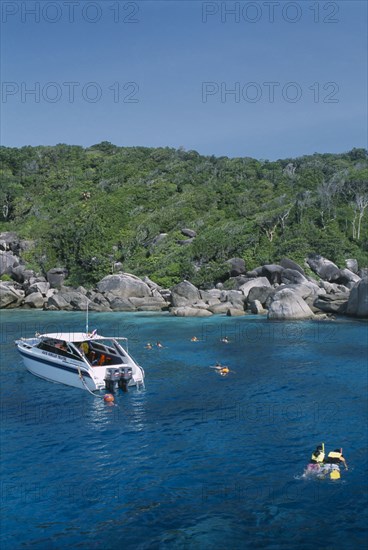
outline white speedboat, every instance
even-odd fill
[[[33,338],[21,338],[15,342],[18,350],[22,356],[27,370],[33,374],[46,380],[71,386],[91,391],[102,390],[113,391],[118,388],[127,391],[128,386],[139,386],[144,385],[144,370],[133,359],[128,352],[127,339],[120,337],[108,337],[100,336],[95,331],[91,333],[74,332],[68,333],[54,333],[37,335]],[[126,349],[121,345],[120,340],[126,341]]]

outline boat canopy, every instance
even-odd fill
[[[51,339],[58,340],[71,343],[75,343],[88,341],[105,340],[127,340],[126,337],[107,336],[103,336],[96,334],[91,333],[75,332],[67,332],[63,333],[56,333],[38,334],[37,337],[41,339]]]

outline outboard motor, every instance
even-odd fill
[[[120,374],[120,378],[118,383],[118,387],[123,390],[121,391],[127,392],[128,390],[128,385],[133,376],[131,367],[121,367],[119,368]]]
[[[121,367],[119,368],[107,368],[106,371],[104,380],[106,389],[109,392],[113,392],[119,388],[123,390],[121,391],[128,392],[127,388],[129,383],[132,378],[132,367]]]
[[[119,387],[120,375],[120,369],[118,368],[108,368],[107,370],[106,368],[105,379],[104,378],[106,390],[109,392],[114,392]]]

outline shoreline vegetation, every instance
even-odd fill
[[[249,313],[266,314],[269,319],[328,319],[337,314],[367,318],[368,236],[368,155],[366,149],[354,149],[344,154],[317,154],[272,162],[248,158],[207,157],[183,149],[131,147],[117,147],[107,141],[88,148],[65,145],[14,148],[0,147],[0,308],[33,308],[51,310],[85,310],[87,306],[92,311],[167,311],[177,316],[243,315]]]

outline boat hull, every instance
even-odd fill
[[[84,381],[84,384],[79,375],[78,367],[66,362],[56,360],[54,361],[45,359],[38,357],[32,357],[18,348],[23,358],[26,369],[32,374],[45,380],[70,386],[86,390],[86,385],[91,392],[100,389],[97,385],[95,380],[91,378],[90,374],[81,367],[80,366]]]

